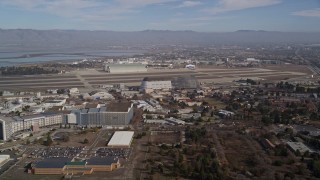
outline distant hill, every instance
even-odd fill
[[[279,32],[242,30],[234,32],[212,33],[188,31],[166,31],[150,30],[131,32],[99,31],[71,30],[42,30],[20,29],[11,29],[13,30],[0,29],[0,50],[30,50],[35,49],[39,50],[43,49],[50,50],[59,50],[63,49],[67,51],[69,49],[98,49],[96,48],[102,49],[108,46],[120,46],[124,45],[129,46],[169,45],[203,45],[226,44],[253,44],[257,43],[261,44],[270,43],[320,43],[320,33]]]

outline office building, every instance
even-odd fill
[[[133,104],[129,103],[110,103],[112,104],[108,104],[106,107],[94,108],[88,108],[77,110],[75,110],[71,111],[71,114],[74,114],[76,118],[76,123],[81,126],[95,126],[116,125],[128,125],[130,122],[133,116]],[[68,117],[73,117],[70,115],[68,115]]]
[[[0,139],[5,140],[9,139],[13,134],[20,131],[38,129],[36,128],[42,127],[61,124],[62,122],[62,115],[60,114],[42,113],[44,114],[31,115],[25,116],[5,117],[0,117]]]

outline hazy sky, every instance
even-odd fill
[[[161,30],[190,30],[210,32],[234,31],[247,29],[254,30],[285,31],[295,31],[320,32],[320,0],[0,0],[0,28],[7,29],[23,28],[38,29],[71,29],[94,30],[135,31],[148,29]]]

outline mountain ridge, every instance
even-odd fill
[[[212,45],[243,44],[263,44],[286,43],[294,43],[305,44],[320,43],[320,32],[284,32],[256,30],[241,30],[233,32],[212,32],[182,31],[160,30],[128,31],[101,31],[79,30],[44,30],[22,29],[0,29],[0,50],[7,49],[19,50],[20,49],[50,49],[73,48],[83,48],[102,49],[108,46],[139,46],[162,45],[196,45],[201,46]]]

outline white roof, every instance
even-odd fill
[[[314,151],[312,150],[305,145],[303,144],[305,143],[299,142],[287,142],[288,145],[295,151],[299,150],[302,154],[303,153],[307,151],[309,151],[311,153]]]
[[[132,138],[133,138],[134,132],[132,131],[116,131],[112,137],[108,144],[108,146],[130,146]]]

